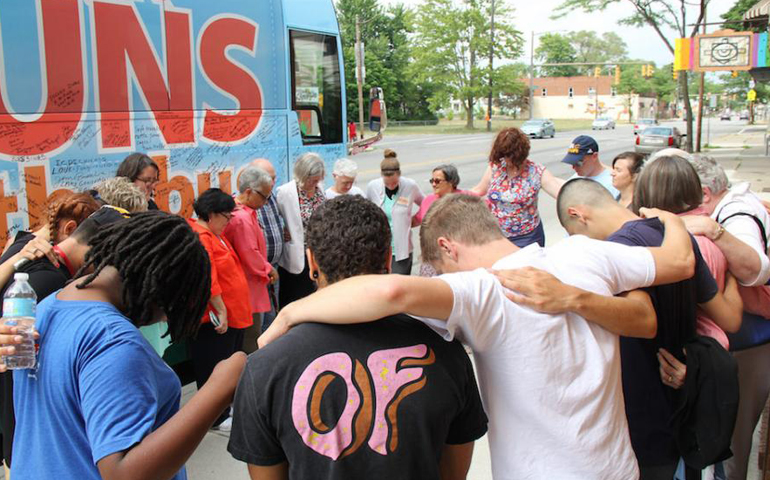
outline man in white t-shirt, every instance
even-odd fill
[[[612,329],[624,318],[653,315],[649,301],[611,296],[642,287],[675,281],[693,274],[692,244],[680,220],[672,215],[660,215],[667,226],[665,243],[659,248],[629,247],[573,236],[546,250],[534,244],[522,250],[506,240],[481,198],[453,194],[437,201],[423,222],[421,236],[423,259],[442,272],[458,272],[431,278],[374,275],[350,278],[286,307],[271,328],[260,338],[261,346],[299,322],[354,323],[379,319],[383,312],[406,312],[417,316],[449,340],[457,337],[473,349],[482,395],[490,421],[489,430],[493,472],[495,479],[637,479],[638,469],[629,438],[621,385],[618,336],[599,325]],[[505,269],[529,266],[540,268],[573,286],[568,301],[575,313],[544,315],[507,300],[504,288],[487,268]]]
[[[613,198],[618,198],[620,192],[612,185],[611,169],[600,162],[599,157],[599,148],[596,140],[589,136],[585,135],[581,135],[574,139],[562,161],[572,167],[575,173],[571,178],[577,178],[579,177],[591,179],[599,183],[603,186],[612,194]]]

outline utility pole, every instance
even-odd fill
[[[363,49],[361,43],[361,25],[360,18],[357,14],[355,18],[356,22],[356,37],[355,52],[357,71],[357,83],[358,95],[359,117],[359,126],[360,138],[363,139],[364,135],[364,120],[363,97],[363,64],[364,60]]]
[[[699,101],[697,122],[696,145],[696,152],[701,152],[702,134],[702,121],[704,106],[703,107],[704,99],[705,72],[700,72],[699,93],[698,97]],[[704,10],[702,32],[706,34],[706,7],[704,6]]]
[[[599,83],[600,73],[602,72],[598,71],[599,75],[595,75],[595,120],[598,119],[599,115]],[[599,68],[601,67],[597,67],[597,69]]]
[[[529,112],[529,120],[533,119],[534,99],[533,87],[534,71],[534,41],[535,33],[533,30],[531,33],[531,44],[530,42],[531,50],[530,60],[529,79],[529,104],[528,108]]]
[[[490,44],[489,61],[489,94],[488,101],[487,124],[487,131],[490,132],[492,128],[491,120],[492,114],[492,108],[493,94],[492,90],[493,86],[493,64],[494,52],[495,30],[494,16],[495,12],[495,0],[491,0],[491,31],[490,36],[491,40]]]

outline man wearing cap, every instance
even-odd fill
[[[587,178],[595,181],[601,184],[612,194],[613,198],[618,198],[620,193],[612,184],[611,170],[600,162],[598,153],[599,149],[597,142],[591,137],[586,135],[582,135],[575,138],[569,148],[567,153],[562,162],[570,165],[576,173],[570,178]]]
[[[396,274],[409,275],[412,269],[413,255],[412,233],[413,219],[418,209],[415,205],[420,206],[424,197],[417,184],[413,180],[401,176],[400,165],[395,151],[386,148],[381,165],[381,178],[373,180],[368,184],[366,191],[366,197],[382,209],[386,215],[392,232],[391,246],[392,254],[392,272]]]
[[[67,282],[71,279],[84,263],[86,254],[90,248],[88,242],[104,226],[129,217],[130,213],[121,208],[105,205],[95,212],[82,222],[70,236],[53,247],[58,262],[55,266],[47,256],[18,265],[17,271],[29,274],[28,282],[36,293],[38,302],[64,287]],[[12,445],[15,422],[15,417],[13,409],[13,378],[11,371],[0,374],[0,385],[1,399],[0,421],[4,444]],[[0,288],[0,299],[14,281],[10,280]],[[8,450],[6,459],[10,460],[12,452]]]

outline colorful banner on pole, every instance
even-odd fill
[[[674,71],[686,70],[703,72],[708,71],[743,71],[755,68],[768,67],[768,60],[770,56],[767,33],[737,32],[729,30],[724,30],[711,34],[698,36],[690,38],[679,38],[675,40]]]

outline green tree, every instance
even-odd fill
[[[757,3],[757,0],[738,0],[728,11],[721,15],[721,17],[725,22],[722,28],[740,31],[750,30],[758,33],[766,32],[766,26],[759,22],[755,22],[749,25],[749,29],[744,26],[743,17],[744,14]]]
[[[547,33],[540,37],[538,46],[535,51],[535,58],[541,63],[553,64],[554,63],[573,63],[577,62],[577,53],[569,38],[558,33]],[[540,67],[540,75],[554,77],[566,77],[579,75],[581,71],[577,66],[566,66]]]
[[[528,108],[529,102],[529,95],[528,84],[523,79],[527,77],[528,73],[528,66],[522,63],[506,64],[496,69],[493,84],[495,87],[493,94],[496,99],[498,107],[513,114],[515,118],[518,113]]]
[[[691,37],[697,34],[704,17],[708,0],[701,0],[697,4],[687,0],[627,0],[622,3],[631,7],[631,11],[628,16],[620,20],[620,24],[636,27],[648,26],[652,28],[670,52],[674,55],[674,38],[668,36],[666,31],[673,31],[677,37]],[[576,10],[580,10],[591,13],[599,12],[614,4],[619,4],[622,0],[564,0],[555,12],[555,17],[562,17],[572,13]],[[689,97],[689,91],[686,70],[679,73],[680,90],[685,106],[687,126],[686,148],[692,152],[693,112]],[[694,9],[689,6],[694,6],[695,18],[688,18],[688,11],[691,15]]]
[[[496,65],[503,59],[514,59],[521,55],[522,47],[521,34],[511,25],[512,9],[502,0],[495,0],[495,32],[493,45],[490,33],[491,0],[425,0],[416,10],[416,33],[414,39],[414,60],[411,71],[417,81],[427,83],[431,89],[430,103],[436,110],[454,98],[462,101],[466,115],[466,128],[473,128],[473,116],[477,99],[490,93],[488,83],[490,71],[488,61],[491,46]]]
[[[372,87],[381,87],[384,92],[390,118],[395,120],[435,118],[428,102],[430,86],[418,84],[409,72],[412,53],[409,36],[414,30],[413,13],[401,5],[390,6],[386,10],[380,6],[377,0],[339,0],[336,5],[342,38],[349,120],[358,122],[358,103],[355,52],[355,41],[356,15],[361,20],[361,35],[365,50],[365,60],[366,74],[363,86],[364,108],[367,109],[369,92]]]
[[[584,63],[596,62],[599,63],[606,63],[621,62],[627,58],[627,46],[620,36],[613,32],[604,33],[600,38],[594,31],[576,31],[566,35],[576,52],[575,58],[577,62]],[[589,75],[593,73],[593,67],[589,66],[578,67],[582,75]]]
[[[751,88],[751,75],[747,72],[738,72],[734,78],[729,72],[720,76],[722,92],[734,99],[731,104],[731,108],[736,109],[741,109],[746,108],[747,102],[747,94]],[[754,88],[757,94],[756,102],[761,103],[767,103],[770,99],[770,85],[763,83],[755,83]]]
[[[621,62],[627,58],[627,47],[623,40],[615,33],[609,32],[599,36],[593,31],[577,31],[564,34],[550,33],[541,36],[536,52],[536,57],[539,62],[546,63],[606,63]],[[560,76],[593,75],[594,67],[587,65],[541,67],[541,74],[548,76]]]
[[[640,68],[632,67],[634,68],[626,68],[621,70],[621,78],[616,88],[618,93],[625,96],[626,107],[628,112],[628,119],[630,123],[633,120],[631,110],[633,99],[635,95],[654,94],[654,83],[649,79],[642,76]]]

